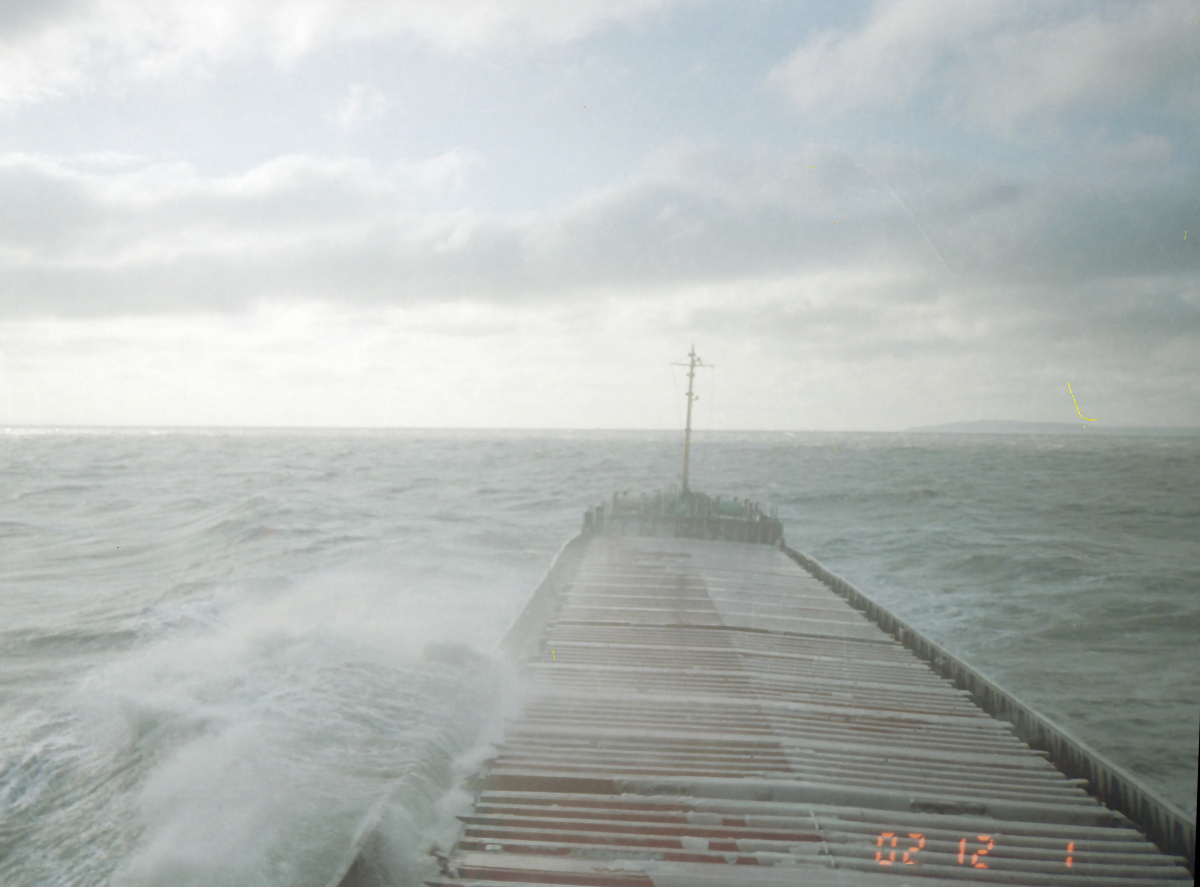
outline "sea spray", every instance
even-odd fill
[[[330,574],[265,596],[217,595],[218,602],[203,619],[193,610],[177,628],[85,675],[74,689],[49,704],[41,741],[25,745],[23,757],[0,770],[0,795],[30,828],[13,838],[2,864],[6,884],[212,887],[322,887],[329,881],[373,807],[390,868],[406,883],[429,867],[428,846],[446,826],[441,801],[455,786],[455,760],[492,735],[509,696],[504,668],[490,658],[454,641],[453,615],[430,595],[396,594],[377,576]]]
[[[337,882],[349,848],[368,843],[372,864],[389,872],[388,884],[417,884],[434,863],[428,850],[454,826],[453,809],[446,801],[496,729],[505,693],[498,664],[461,646],[452,662],[440,646],[411,663],[373,673],[372,681],[395,681],[395,700],[390,707],[380,686],[365,687],[363,663],[335,672],[339,688],[362,699],[375,699],[375,712],[355,706],[345,713],[310,702],[306,714],[273,725],[266,714],[249,723],[235,723],[187,743],[154,770],[140,793],[139,804],[144,830],[130,859],[118,870],[113,887],[248,885],[320,885]]]
[[[456,816],[470,812],[474,797],[462,787],[468,778],[479,773],[496,750],[493,743],[501,738],[501,718],[492,717],[485,730],[472,735],[470,731],[447,729],[437,741],[429,743],[419,761],[397,781],[362,821],[343,861],[329,882],[329,887],[414,887],[436,872],[436,861],[456,842],[461,828]],[[428,658],[474,659],[481,665],[500,665],[494,661],[488,663],[463,648],[450,645],[434,645],[425,652]],[[503,665],[498,673],[508,686],[503,713],[512,713],[517,706],[516,675]]]
[[[140,887],[167,883],[188,887],[325,884],[371,807],[378,812],[392,870],[416,873],[426,861],[421,837],[436,826],[435,801],[452,787],[453,759],[472,747],[500,714],[504,695],[497,665],[464,645],[437,639],[454,637],[453,617],[431,597],[391,594],[364,577],[342,575],[311,582],[297,592],[240,607],[224,629],[195,642],[161,649],[149,702],[163,691],[187,694],[175,717],[207,721],[194,737],[173,746],[151,772],[138,797],[143,830],[134,853],[117,871],[113,887]]]

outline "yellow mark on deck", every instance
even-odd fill
[[[1071,394],[1074,403],[1076,408],[1077,412],[1084,421],[1097,421],[1096,419],[1092,419],[1087,417],[1083,417],[1070,385],[1070,383],[1068,380],[1068,389]]]

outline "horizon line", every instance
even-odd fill
[[[0,426],[0,430],[60,430],[83,431],[87,430],[224,431],[406,431],[459,432],[476,431],[493,432],[594,432],[683,433],[683,428],[641,427],[489,426],[318,425],[263,425],[145,424],[7,423]],[[1079,433],[1104,433],[1120,431],[1192,431],[1200,433],[1200,425],[1086,425],[1076,422],[1001,419],[997,420],[965,420],[893,429],[803,428],[692,428],[693,433],[737,434],[742,433],[789,434],[822,433],[875,434],[931,433],[942,434],[971,433],[970,427],[1003,426],[1028,426],[1060,429],[1079,428]],[[1009,433],[1019,434],[1031,432],[1015,430]]]

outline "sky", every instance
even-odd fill
[[[698,373],[697,425],[713,429],[885,431],[966,420],[1085,421],[1111,426],[1200,426],[1200,7],[1192,0],[962,0],[775,2],[484,0],[4,0],[0,5],[0,425],[592,428],[679,428],[689,348],[716,368]]]

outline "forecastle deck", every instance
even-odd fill
[[[531,688],[529,703],[508,728],[498,755],[476,779],[477,801],[433,885],[609,885],[613,887],[767,884],[870,885],[984,883],[1067,885],[1179,884],[1192,881],[1183,859],[1162,853],[1121,815],[1107,808],[1018,738],[1011,725],[988,715],[957,687],[776,546],[737,542],[585,535],[570,542],[506,639],[507,650],[524,662]]]

